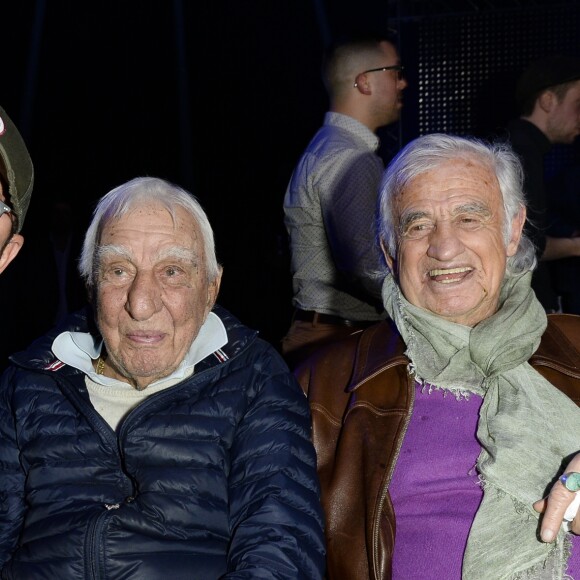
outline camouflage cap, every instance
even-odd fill
[[[0,170],[4,175],[9,185],[10,204],[14,212],[18,217],[18,232],[22,227],[31,197],[34,179],[34,168],[27,148],[18,130],[4,110],[0,106]]]

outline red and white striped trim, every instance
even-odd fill
[[[65,366],[65,363],[57,359],[51,363],[45,367],[44,366],[44,370],[56,371],[60,369]]]
[[[213,354],[220,362],[224,362],[228,360],[230,360],[229,359],[228,355],[221,349],[217,349]]]
[[[44,370],[55,371],[60,369],[65,366],[65,363],[57,359],[51,363],[44,368]],[[219,349],[212,354],[221,362],[224,362],[230,359],[228,356],[222,349]]]

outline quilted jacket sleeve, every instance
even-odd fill
[[[248,389],[248,408],[238,428],[232,453],[232,467],[230,475],[230,519],[232,527],[232,541],[229,552],[228,579],[253,578],[305,579],[314,580],[323,577],[325,555],[322,514],[314,448],[311,442],[311,424],[307,399],[281,359],[272,348],[264,348],[262,353],[253,362],[256,380]]]
[[[9,559],[16,546],[23,522],[25,509],[24,496],[25,475],[20,464],[15,425],[15,419],[11,408],[10,381],[12,371],[8,370],[3,375],[0,381],[0,570]]]

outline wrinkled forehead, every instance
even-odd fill
[[[425,165],[421,170],[414,173],[409,173],[405,182],[401,182],[392,202],[396,214],[404,206],[411,202],[419,204],[427,201],[455,198],[459,199],[463,197],[480,198],[495,206],[504,202],[498,179],[492,167],[484,161],[467,156],[462,156]]]
[[[136,230],[145,230],[149,231],[154,228],[169,232],[169,231],[178,232],[196,238],[198,234],[199,226],[196,219],[184,208],[176,204],[171,206],[155,200],[148,200],[144,202],[127,205],[115,213],[104,216],[101,225],[102,236],[121,229]]]
[[[112,245],[125,248],[132,251],[139,247],[139,251],[157,255],[160,251],[167,252],[169,248],[176,248],[185,249],[197,256],[203,257],[203,246],[201,230],[197,220],[184,208],[177,205],[169,208],[162,204],[154,201],[143,204],[135,205],[126,209],[122,214],[111,217],[104,223],[99,238],[99,247]]]

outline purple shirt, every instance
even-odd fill
[[[475,466],[480,450],[476,432],[482,398],[475,395],[459,400],[451,393],[433,389],[431,393],[417,385],[414,409],[400,453],[389,489],[396,516],[396,533],[393,563],[393,580],[400,580],[414,578],[460,580],[463,556],[470,528],[483,495]],[[575,578],[580,569],[580,537],[574,536],[574,550],[569,562],[568,574]]]

